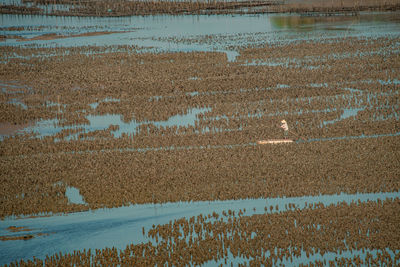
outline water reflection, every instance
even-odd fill
[[[345,31],[352,30],[351,26],[361,23],[362,17],[358,16],[313,16],[291,15],[280,15],[278,16],[270,16],[270,21],[273,26],[278,29],[290,30],[302,32],[308,32],[313,31],[317,29],[327,31]]]
[[[335,16],[306,16],[297,14],[291,15],[270,15],[269,20],[272,26],[276,29],[299,31],[311,31],[319,29],[319,30],[332,31],[344,31],[355,30],[359,26],[370,24],[368,26],[391,23],[399,23],[398,15],[396,12],[386,13],[374,13],[362,12],[356,16],[339,15]]]
[[[315,17],[291,16],[288,16],[282,15],[284,16],[272,16],[270,17],[270,21],[273,26],[278,29],[292,29],[306,31],[310,31],[314,29],[316,25],[315,24],[319,22],[322,22],[321,19],[316,20],[318,19]]]

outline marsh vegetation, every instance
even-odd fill
[[[179,37],[153,37],[154,40],[178,44],[226,43],[227,49],[238,53],[234,61],[229,60],[225,51],[151,52],[136,45],[49,47],[42,45],[0,46],[0,77],[2,92],[0,96],[0,128],[5,129],[0,145],[1,194],[0,217],[65,213],[127,206],[135,204],[310,196],[364,193],[399,192],[400,145],[399,102],[400,67],[399,36],[395,34],[384,36],[326,36],[319,38],[282,40],[272,43],[251,41],[264,35],[246,35],[246,41],[236,45],[227,44],[226,40],[245,39],[240,35],[224,35],[211,34]],[[128,245],[124,251],[113,248],[79,251],[28,261],[15,262],[16,265],[92,264],[151,265],[157,264],[194,265],[214,261],[224,265],[232,258],[246,258],[249,265],[289,263],[292,258],[343,251],[362,251],[362,256],[324,260],[304,261],[313,264],[399,264],[398,199],[375,202],[315,206],[302,210],[296,209],[270,214],[275,207],[267,205],[265,214],[253,215],[227,213],[222,215],[213,212],[188,219],[177,219],[166,225],[155,225],[151,230],[141,233],[156,242]],[[283,137],[278,124],[284,118],[289,123],[294,143],[280,145],[256,145],[258,140]],[[84,199],[75,203],[68,200],[66,192],[69,187],[77,188]],[[69,38],[86,38],[81,35],[73,35]]]

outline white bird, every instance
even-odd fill
[[[280,127],[284,129],[284,135],[285,139],[286,139],[288,135],[289,129],[287,122],[284,120],[281,121],[281,125]]]
[[[283,131],[289,131],[289,128],[287,122],[284,120],[281,121],[281,126],[279,126],[285,130]]]

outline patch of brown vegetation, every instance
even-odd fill
[[[21,227],[11,226],[5,229],[12,232],[30,231],[31,231],[33,230],[22,226]]]
[[[23,6],[7,5],[1,5],[0,13],[15,14],[34,14],[66,16],[122,16],[143,15],[166,14],[178,15],[179,14],[213,14],[252,13],[251,10],[260,13],[265,13],[273,5],[277,5],[283,1],[272,0],[252,1],[237,1],[235,0],[226,2],[224,1],[160,1],[116,1],[111,3],[106,1],[87,1],[79,2],[67,0],[59,1],[30,1],[36,4],[48,5],[61,4],[69,6],[68,10],[56,10],[52,12],[48,12],[44,9]]]
[[[34,238],[34,235],[22,235],[20,236],[0,236],[0,240],[2,241],[6,241],[23,240],[28,240]]]
[[[14,124],[6,122],[7,123],[0,123],[0,135],[12,135],[21,130],[25,129],[25,128],[33,125],[33,123],[17,124],[14,123]]]
[[[33,15],[33,14],[37,15],[44,14],[44,10],[35,6],[30,7],[26,6],[10,5],[5,4],[1,4],[0,7],[0,14],[28,14]]]

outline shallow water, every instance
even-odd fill
[[[109,209],[103,209],[57,216],[19,219],[9,218],[0,222],[0,235],[18,235],[18,233],[10,233],[5,229],[10,226],[23,226],[33,230],[24,234],[33,234],[44,233],[49,235],[38,236],[29,240],[6,241],[0,243],[0,264],[6,264],[19,259],[30,259],[34,256],[42,259],[49,255],[60,252],[67,253],[77,250],[113,247],[124,249],[128,244],[152,241],[142,235],[142,227],[147,231],[151,229],[152,225],[165,224],[172,220],[184,217],[188,218],[202,214],[207,215],[214,211],[221,215],[223,211],[233,210],[236,214],[241,210],[246,209],[245,215],[249,216],[256,214],[270,213],[270,206],[274,207],[273,212],[284,212],[291,203],[300,209],[319,203],[326,205],[335,204],[342,202],[350,203],[359,201],[363,202],[399,198],[400,192],[387,193],[347,194],[293,197],[289,198],[253,199],[219,201],[183,202],[160,204],[148,204]]]
[[[80,192],[78,188],[70,186],[67,186],[66,189],[65,196],[67,197],[70,204],[81,204],[85,205],[87,204],[84,200],[82,195],[80,195]]]
[[[322,122],[322,126],[325,126],[329,124],[333,124],[337,122],[348,118],[357,116],[358,112],[363,110],[366,108],[350,108],[348,109],[344,109],[343,112],[339,118],[333,120],[325,121]]]
[[[350,259],[357,255],[361,259],[365,259],[368,252],[375,257],[378,252],[382,253],[383,252],[376,249],[370,249],[358,250],[352,249],[354,250],[347,250],[335,253],[331,252],[324,253],[324,255],[318,252],[312,255],[307,255],[307,252],[303,250],[300,250],[300,257],[293,257],[293,259],[288,259],[278,260],[274,262],[274,266],[298,266],[301,264],[305,265],[309,263],[314,263],[316,260],[329,262],[330,260],[334,261],[336,257],[337,258],[346,258]],[[250,259],[243,258],[239,257],[233,259],[233,255],[229,252],[227,257],[235,266],[240,263],[249,263]],[[210,261],[201,266],[211,266],[209,267],[217,266],[221,264],[225,265],[225,260],[224,258],[218,261]],[[387,249],[385,250],[394,260],[396,252],[397,254],[399,250],[393,251]],[[400,260],[393,263],[397,265],[400,263]],[[266,256],[270,255],[267,251]]]
[[[359,36],[371,36],[376,37],[400,34],[400,21],[396,18],[399,13],[363,13],[359,16],[350,17],[342,16],[335,18],[324,17],[312,18],[305,18],[298,15],[279,15],[273,14],[251,15],[215,15],[211,16],[201,15],[173,16],[164,15],[150,16],[110,17],[71,17],[23,15],[0,15],[0,22],[2,26],[1,35],[18,35],[24,38],[30,38],[45,34],[56,34],[67,35],[101,31],[117,31],[122,33],[93,36],[86,36],[52,40],[18,41],[14,39],[8,39],[0,44],[23,46],[35,44],[42,46],[53,47],[61,46],[65,47],[94,45],[98,46],[119,45],[133,45],[150,48],[161,51],[219,51],[227,54],[227,59],[233,62],[238,54],[234,47],[239,47],[284,41],[312,39],[323,40],[328,37]],[[174,40],[185,39],[195,39],[206,35],[216,37],[210,42],[194,42],[188,43]],[[9,27],[23,27],[26,29],[17,31],[3,30]]]
[[[210,110],[207,108],[193,108],[183,115],[178,114],[170,117],[168,120],[162,121],[151,121],[139,122],[134,119],[128,122],[124,122],[121,117],[122,115],[113,114],[99,115],[89,115],[85,118],[89,119],[89,124],[80,124],[73,126],[59,126],[59,121],[55,119],[38,121],[35,126],[25,128],[24,131],[36,133],[38,137],[49,136],[59,133],[64,129],[71,129],[82,128],[84,132],[107,129],[111,125],[116,125],[120,128],[111,132],[115,138],[121,137],[123,133],[132,135],[137,133],[138,129],[141,125],[152,124],[158,127],[170,127],[174,126],[179,127],[183,127],[194,126],[198,115]],[[78,136],[76,135],[69,138],[75,138]]]

